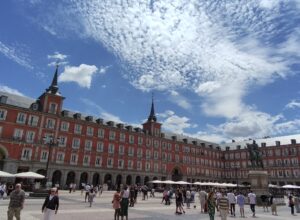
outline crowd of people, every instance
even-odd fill
[[[191,187],[185,187],[180,186],[176,187],[165,187],[162,193],[162,198],[161,202],[168,206],[175,201],[175,215],[185,214],[187,210],[191,208],[191,202],[195,210],[200,203],[200,212],[209,214],[210,220],[214,220],[217,212],[222,220],[226,220],[228,215],[235,217],[239,213],[240,217],[245,218],[245,205],[248,203],[253,217],[256,217],[256,205],[259,200],[264,212],[268,212],[271,207],[271,215],[278,215],[277,211],[278,199],[271,193],[260,195],[258,198],[255,193],[251,191],[247,191],[219,189],[202,189]],[[151,197],[155,197],[155,187],[150,188],[146,185],[142,186],[135,185],[128,186],[126,185],[117,187],[112,199],[112,207],[114,210],[114,220],[128,220],[128,207],[134,207],[137,202],[138,195],[141,194],[141,200],[147,200],[149,192]],[[25,194],[21,184],[16,184],[14,188],[9,188],[4,184],[0,184],[0,199],[8,195],[10,199],[7,214],[8,220],[12,220],[13,218],[20,219],[20,213],[24,206]],[[46,197],[42,207],[43,216],[44,220],[50,220],[58,213],[59,203],[58,188],[50,188],[49,194]],[[103,189],[102,185],[81,184],[81,194],[84,198],[84,202],[88,202],[91,208],[94,200],[97,195],[101,196]],[[291,214],[300,213],[299,196],[288,192],[287,196]],[[71,183],[69,186],[69,193],[75,192],[76,188],[76,184]]]

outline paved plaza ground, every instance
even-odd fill
[[[96,197],[93,205],[90,209],[89,204],[84,202],[84,196],[81,196],[80,191],[70,194],[66,191],[59,191],[60,201],[60,207],[55,219],[58,220],[81,220],[85,219],[92,220],[106,220],[113,219],[113,215],[114,211],[111,203],[114,191],[103,192],[102,197]],[[174,201],[169,207],[161,204],[162,193],[156,193],[156,197],[154,198],[149,197],[148,200],[142,201],[140,195],[138,198],[138,202],[135,207],[129,207],[129,220],[137,220],[141,219],[146,220],[177,220],[181,219],[196,220],[208,220],[209,216],[206,214],[200,214],[199,201],[196,199],[196,209],[192,208],[186,210],[186,214],[180,215],[175,215],[175,205]],[[31,220],[42,219],[41,207],[44,199],[34,199],[28,198],[25,202],[25,206],[22,212],[22,220]],[[270,212],[263,212],[262,207],[257,207],[257,219],[266,220],[270,219],[281,220],[286,220],[299,219],[300,215],[295,216],[291,216],[289,207],[285,206],[278,206],[278,216],[272,216]],[[0,200],[0,220],[6,220],[7,218],[6,213],[9,200]],[[252,219],[248,204],[245,208],[246,217],[248,219]],[[228,220],[233,219],[239,220],[246,218],[233,217],[228,216]],[[215,220],[221,220],[217,213]]]

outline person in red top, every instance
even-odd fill
[[[121,205],[120,204],[121,197],[120,194],[120,190],[119,187],[113,197],[112,204],[113,202],[113,207],[115,210],[114,216],[114,220],[119,220],[120,212]]]

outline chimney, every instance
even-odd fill
[[[205,147],[205,143],[201,143],[201,147]]]
[[[108,121],[107,124],[109,126],[114,127],[114,122],[112,121]]]
[[[266,147],[266,143],[264,142],[262,142],[261,145],[261,147]]]
[[[133,127],[129,125],[127,127],[126,125],[126,129],[129,131],[132,131]]]
[[[231,150],[230,149],[229,145],[228,147],[227,145],[225,149],[227,150],[225,151],[227,151]]]
[[[141,128],[137,127],[133,129],[138,133],[141,132]]]
[[[171,137],[173,141],[177,141],[177,136],[173,136]]]
[[[197,141],[193,140],[192,143],[193,145],[197,145]]]
[[[161,133],[161,138],[165,138],[165,133]]]
[[[278,146],[280,146],[280,141],[275,141],[275,145]]]
[[[124,124],[120,123],[118,123],[117,126],[119,129],[123,129],[124,128]]]
[[[184,143],[188,143],[188,142],[187,138],[183,138],[182,140]]]
[[[296,139],[291,139],[291,144],[295,145],[296,143]]]

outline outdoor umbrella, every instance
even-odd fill
[[[0,177],[14,177],[14,175],[3,171],[0,171]]]
[[[154,180],[152,181],[148,181],[151,183],[156,183],[154,184],[163,183],[163,181],[159,180]]]
[[[186,185],[191,184],[191,183],[183,181],[177,181],[173,184]]]
[[[175,182],[171,180],[166,180],[161,182],[164,184],[175,184]]]
[[[300,189],[300,186],[292,185],[285,185],[283,186],[282,187],[282,188],[289,189]]]
[[[46,177],[42,175],[34,172],[21,172],[23,173],[18,173],[14,175],[14,176],[18,178],[22,178],[37,179],[43,179]]]

